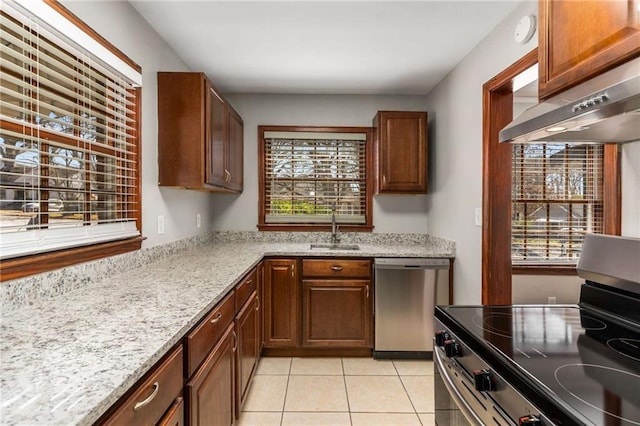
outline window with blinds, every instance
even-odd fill
[[[603,219],[604,145],[544,144],[515,144],[513,148],[512,187],[512,259],[514,266],[519,266],[546,264],[575,265],[581,250],[585,233],[603,233]]]
[[[2,1],[0,26],[0,236],[2,240],[1,259],[133,237],[140,234],[136,224],[139,217],[139,184],[138,111],[140,76],[139,70],[128,70],[128,75],[116,69],[124,67],[121,60],[103,48],[97,54],[89,49],[95,41],[85,33],[90,40],[84,43],[78,33],[79,29],[40,2]]]
[[[369,192],[367,174],[368,133],[364,131],[360,132],[341,132],[339,127],[335,131],[319,132],[315,131],[261,130],[262,158],[264,174],[261,180],[263,199],[261,224],[307,224],[314,225],[330,223],[332,214],[331,206],[335,203],[337,223],[356,226],[370,224]]]

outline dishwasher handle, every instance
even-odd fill
[[[450,268],[450,262],[448,258],[374,258],[374,269],[414,270],[427,269],[432,270],[437,269],[441,270]]]

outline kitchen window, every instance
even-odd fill
[[[586,233],[604,233],[605,175],[604,144],[585,145],[548,143],[544,144],[513,144],[512,169],[512,220],[511,253],[514,268],[532,265],[551,265],[575,267],[579,256]]]
[[[0,221],[2,280],[14,278],[70,264],[140,248],[140,191],[139,118],[141,69],[56,2],[3,1],[1,14],[0,77],[1,102],[0,115]]]
[[[332,210],[335,206],[336,221],[344,231],[370,231],[372,227],[371,200],[372,196],[371,180],[371,128],[322,127],[259,126],[259,183],[260,189],[259,230],[330,230]]]

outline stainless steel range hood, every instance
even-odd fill
[[[640,140],[640,57],[633,60],[538,104],[528,109],[499,132],[499,141],[517,143],[569,142],[580,143],[598,143],[609,142],[624,143]]]

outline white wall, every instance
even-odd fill
[[[244,120],[244,189],[242,194],[236,195],[217,194],[212,197],[212,207],[214,211],[213,230],[256,230],[258,215],[258,142],[257,129],[258,125],[360,126],[368,127],[372,125],[372,120],[378,110],[425,110],[426,105],[424,96],[414,96],[282,95],[254,94],[225,95]],[[423,233],[427,232],[427,214],[430,195],[402,196],[396,195],[374,196],[373,213],[374,232],[412,232]]]
[[[474,209],[482,206],[482,85],[537,46],[537,34],[525,45],[517,44],[513,38],[516,23],[523,15],[537,15],[537,2],[527,0],[519,6],[465,58],[456,67],[427,97],[428,110],[434,112],[430,118],[431,157],[430,166],[430,177],[432,184],[432,196],[429,212],[429,233],[456,241],[457,247],[454,275],[455,279],[454,300],[455,304],[477,304],[481,302],[481,228],[474,225]]]
[[[622,156],[621,160],[622,176],[622,235],[640,238],[640,141],[628,143],[621,146]]]
[[[157,91],[156,72],[161,71],[189,71],[186,66],[127,1],[76,1],[64,0],[62,4],[142,67],[143,77],[142,100],[142,210],[143,236],[147,237],[143,245],[151,246],[210,231],[211,215],[209,194],[190,191],[161,188],[157,186],[158,179],[157,156]],[[163,215],[165,222],[165,235],[158,235],[156,223],[158,215]],[[196,229],[196,213],[202,213],[202,228]]]

